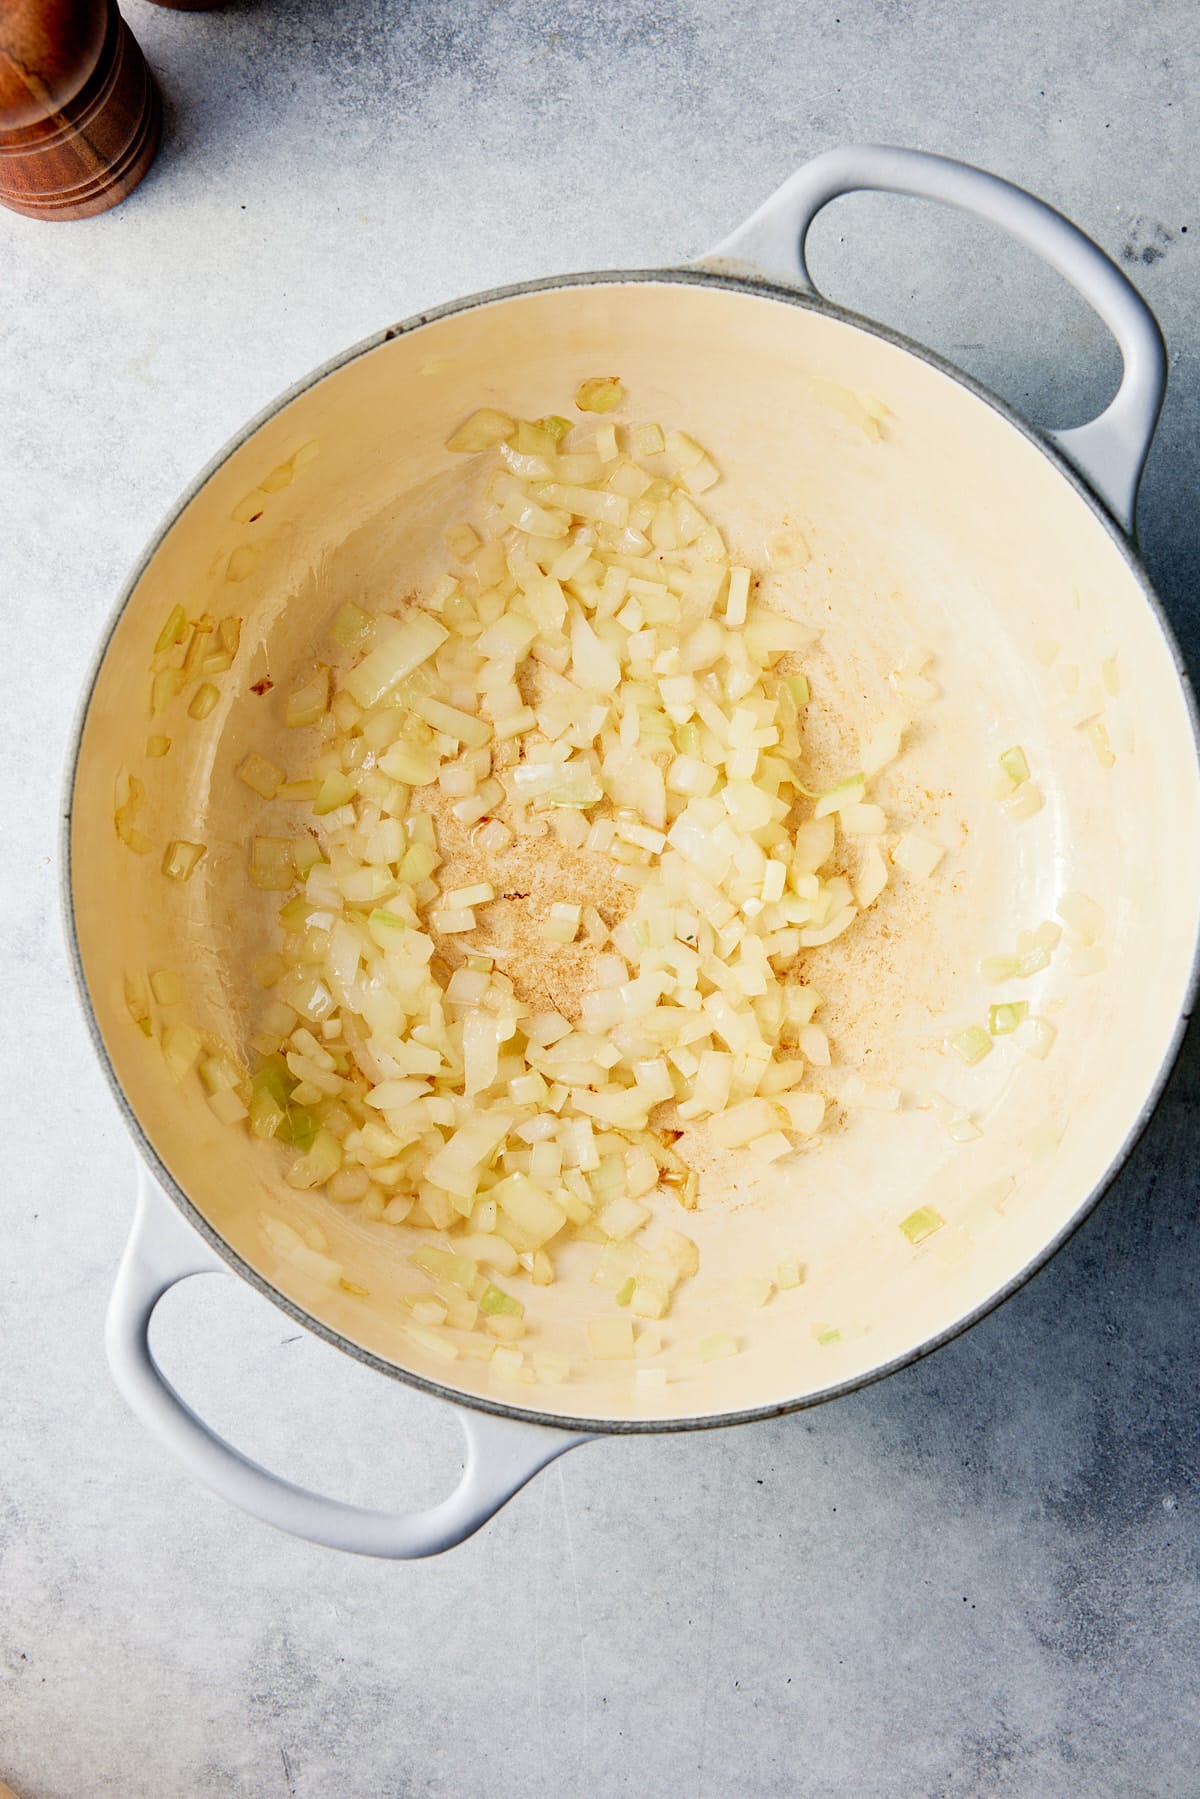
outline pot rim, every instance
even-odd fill
[[[69,739],[60,818],[60,901],[71,976],[94,1049],[122,1117],[155,1180],[192,1227],[232,1271],[302,1327],[369,1368],[448,1404],[574,1433],[636,1435],[712,1429],[767,1420],[820,1405],[865,1388],[929,1356],[992,1313],[1043,1268],[1085,1222],[1126,1165],[1158,1106],[1181,1049],[1200,984],[1200,919],[1175,1027],[1142,1105],[1106,1171],[1059,1230],[1008,1280],[969,1312],[928,1339],[868,1371],[798,1397],[724,1413],[668,1418],[603,1419],[519,1406],[449,1386],[391,1362],[342,1335],[275,1288],[214,1229],[164,1163],[129,1100],[110,1059],[91,1000],[76,928],[71,833],[74,794],[83,735],[95,690],[113,635],[128,603],[165,538],[210,479],[241,446],[292,401],[360,357],[440,319],[499,302],[563,288],[647,284],[713,286],[818,312],[912,354],[971,393],[1033,444],[1099,520],[1120,553],[1150,609],[1173,662],[1187,709],[1197,776],[1200,772],[1200,708],[1175,633],[1134,544],[1105,502],[1057,446],[990,389],[937,353],[893,328],[830,301],[823,296],[716,258],[681,266],[570,272],[481,290],[409,316],[362,339],[312,369],[258,411],[208,460],[161,519],[125,581],[88,669]]]

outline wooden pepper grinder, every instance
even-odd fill
[[[117,204],[138,184],[154,159],[161,132],[161,105],[157,87],[140,49],[112,0],[0,0],[0,204],[34,218],[59,221],[93,216]]]

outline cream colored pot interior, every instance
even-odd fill
[[[278,410],[213,473],[160,542],[114,630],[85,722],[71,820],[72,890],[83,967],[104,1044],[133,1112],[165,1168],[226,1243],[269,1284],[330,1330],[402,1369],[519,1409],[598,1419],[704,1417],[791,1402],[903,1357],[984,1305],[1071,1223],[1137,1123],[1170,1046],[1189,982],[1200,890],[1200,798],[1190,720],[1169,649],[1117,540],[1047,457],[988,404],[911,353],[830,315],[737,287],[651,279],[555,288],[487,302],[423,325],[359,355]],[[631,1364],[589,1362],[583,1322],[612,1304],[587,1278],[595,1250],[580,1244],[561,1254],[556,1285],[525,1292],[531,1339],[572,1356],[572,1379],[549,1389],[503,1381],[482,1360],[432,1361],[403,1332],[415,1234],[286,1187],[283,1152],[215,1121],[194,1074],[178,1089],[167,1076],[158,1042],[135,1029],[124,1002],[124,976],[171,967],[187,985],[181,1012],[244,1049],[261,1002],[249,966],[270,946],[277,898],[250,889],[247,844],[262,806],[234,775],[250,747],[298,770],[301,745],[282,726],[288,684],[334,654],[325,626],[341,601],[394,605],[440,570],[442,528],[467,513],[477,468],[443,449],[447,434],[479,404],[531,416],[566,410],[581,377],[620,374],[630,416],[681,426],[710,448],[725,478],[705,499],[742,558],[762,568],[764,534],[783,523],[800,527],[812,559],[769,587],[823,633],[811,660],[813,743],[823,774],[853,771],[859,742],[890,702],[888,674],[911,645],[929,648],[940,693],[880,788],[890,816],[947,846],[943,867],[924,885],[900,878],[865,922],[810,960],[836,1053],[829,1095],[853,1069],[904,1090],[900,1113],[839,1112],[814,1146],[762,1177],[711,1181],[686,1220],[668,1194],[655,1196],[663,1218],[698,1239],[703,1263],[662,1326],[671,1382],[651,1395],[636,1389]],[[1064,945],[1045,972],[1014,989],[1058,1031],[1046,1061],[1028,1060],[1012,1037],[971,1070],[943,1051],[945,1034],[987,1016],[979,957],[1007,951],[1072,888],[1094,897],[1107,914],[1105,969],[1082,975]],[[242,649],[209,719],[150,725],[148,659],[165,614],[177,600],[190,612],[243,615]],[[279,1264],[263,1231],[263,1215],[318,1224],[362,1296],[315,1285]],[[1115,655],[1120,693],[1105,700],[1116,765],[1102,768],[1086,733],[1061,719],[1064,664],[1089,686]],[[1000,751],[1021,743],[1047,800],[1036,817],[1013,822],[992,797]],[[152,854],[133,855],[113,833],[114,790],[123,770],[143,779]],[[772,1273],[785,1256],[806,1264],[805,1284],[752,1311],[730,1295],[739,1275]],[[246,524],[233,521],[239,502],[304,443],[319,453]],[[973,1114],[983,1134],[957,1145],[920,1099],[935,1089]],[[208,855],[184,886],[160,874],[161,847],[175,837],[205,842]],[[828,383],[877,398],[887,409],[883,440],[873,442]],[[714,1329],[734,1332],[741,1354],[691,1369],[685,1352]],[[898,1224],[924,1204],[948,1223],[914,1250]],[[163,728],[173,740],[166,758],[146,760],[147,732]],[[1049,640],[1060,646],[1049,669],[1033,653]]]

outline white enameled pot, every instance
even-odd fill
[[[202,1481],[261,1518],[314,1541],[380,1557],[421,1557],[460,1542],[561,1451],[603,1433],[693,1428],[762,1418],[836,1397],[922,1356],[987,1312],[1045,1261],[1095,1203],[1150,1115],[1174,1055],[1193,994],[1200,886],[1200,791],[1194,714],[1177,650],[1130,541],[1135,493],[1165,386],[1165,355],[1156,322],[1126,278],[1079,230],[1046,205],[985,172],[916,151],[862,146],[823,154],[801,170],[711,256],[690,267],[566,276],[470,297],[385,330],[317,370],[256,420],[200,475],[146,551],[123,596],[89,684],[69,777],[66,836],[68,930],[89,1028],[142,1156],[137,1216],[113,1295],[107,1340],[114,1376],[133,1408]],[[646,1393],[620,1363],[586,1363],[562,1386],[505,1384],[484,1361],[436,1361],[403,1333],[407,1227],[388,1232],[283,1183],[279,1152],[217,1122],[197,1091],[169,1080],[157,1040],[132,1028],[123,985],[130,970],[179,970],[193,1021],[239,1045],[253,1029],[248,968],[268,929],[245,880],[245,846],[258,803],[233,773],[249,747],[269,755],[284,738],[279,692],[312,655],[341,599],[400,597],[433,569],[443,529],[475,476],[443,448],[450,429],[480,404],[533,416],[559,409],[583,376],[619,372],[637,414],[679,425],[715,449],[726,478],[706,499],[739,555],[760,560],[764,533],[782,522],[798,527],[812,550],[788,597],[824,627],[815,672],[849,744],[870,726],[897,660],[913,642],[933,651],[942,698],[886,779],[888,812],[935,834],[950,850],[937,880],[897,886],[873,918],[824,953],[821,979],[842,1061],[914,1092],[943,1090],[981,1123],[976,1141],[952,1142],[932,1112],[858,1113],[771,1185],[708,1195],[688,1221],[702,1248],[701,1274],[681,1289],[669,1326],[678,1341],[733,1323],[743,1350]],[[469,1444],[462,1483],[439,1507],[409,1518],[364,1510],[293,1487],[223,1442],[166,1382],[148,1350],[149,1322],[161,1294],[193,1272],[229,1268],[347,1354],[457,1406]],[[1125,369],[1112,405],[1084,428],[1042,435],[933,354],[819,297],[803,262],[807,229],[827,201],[858,188],[924,196],[988,218],[1062,272],[1115,334]],[[987,1009],[979,957],[1003,951],[1076,888],[1104,907],[1106,966],[1085,975],[1064,949],[1027,989],[1058,1030],[1045,1062],[1005,1044],[972,1071],[947,1065],[942,1036]],[[243,615],[242,648],[205,725],[177,731],[169,756],[146,762],[148,657],[165,613],[178,598],[192,611]],[[190,882],[165,882],[156,855],[134,856],[113,833],[114,782],[132,770],[149,789],[141,824],[157,845],[179,837],[209,846]],[[318,1284],[271,1248],[264,1215],[319,1225],[359,1294]],[[1103,698],[1117,759],[1107,768],[1063,711],[1063,667],[1090,684],[1114,657],[1120,693]],[[529,1310],[542,1339],[572,1344],[587,1275],[570,1257]],[[1046,796],[1042,812],[1016,825],[992,796],[997,754],[1019,741]],[[804,1287],[734,1321],[730,1278],[771,1268],[786,1253],[807,1263]],[[256,510],[241,503],[265,477],[312,441],[318,455]],[[897,1225],[919,1205],[933,1205],[947,1225],[914,1250]],[[855,395],[886,421],[882,436],[859,428]],[[269,668],[275,697],[251,690]]]

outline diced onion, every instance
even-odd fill
[[[615,408],[624,396],[624,390],[618,376],[591,377],[582,382],[576,392],[575,403],[579,410],[597,413],[605,413]]]
[[[176,839],[167,845],[162,862],[162,872],[169,878],[183,883],[189,879],[206,852],[206,845]]]
[[[805,1083],[833,1058],[802,958],[840,938],[888,888],[887,817],[870,784],[899,755],[909,711],[884,710],[853,775],[814,797],[802,773],[811,686],[801,658],[819,633],[759,591],[696,499],[721,479],[717,461],[687,432],[601,422],[583,442],[560,417],[527,421],[484,407],[453,431],[449,450],[489,456],[476,505],[445,528],[445,550],[457,565],[391,617],[344,603],[330,625],[332,670],[320,664],[287,697],[287,726],[312,731],[309,765],[294,779],[253,751],[237,775],[262,801],[307,805],[312,824],[266,823],[251,839],[250,884],[281,894],[279,951],[255,963],[262,998],[247,1039],[264,1061],[251,1077],[169,1026],[162,1053],[180,1081],[198,1064],[219,1114],[291,1150],[289,1180],[416,1238],[405,1331],[429,1354],[483,1358],[505,1380],[567,1379],[571,1363],[517,1347],[526,1325],[518,1290],[555,1283],[560,1244],[592,1245],[596,1283],[613,1309],[587,1326],[593,1359],[657,1355],[662,1338],[632,1323],[660,1321],[700,1264],[695,1242],[671,1230],[642,1246],[664,1206],[695,1209],[700,1185],[683,1128],[762,1175],[823,1128],[827,1101]],[[188,675],[237,652],[237,634],[205,619],[171,624],[163,654],[185,640]],[[562,972],[571,998],[540,1013],[523,1000],[513,963],[512,919],[552,995]],[[932,874],[944,850],[909,832],[890,859],[916,879]],[[841,1091],[848,1108],[899,1110],[901,1093],[848,1074]],[[579,411],[605,413],[624,398],[617,376],[595,376],[575,394]],[[808,544],[791,524],[766,540],[775,567],[806,563]],[[776,1279],[746,1275],[749,1304],[801,1282],[801,1264],[784,1258]],[[909,654],[895,675],[907,698],[932,698],[924,651]],[[683,1353],[701,1361],[739,1354],[738,1339],[720,1331]],[[595,887],[572,858],[596,858],[608,881]],[[546,887],[525,873],[544,854]],[[505,858],[522,853],[519,893]],[[1013,960],[1050,953],[1039,941]]]
[[[876,836],[885,831],[886,817],[882,807],[876,804],[861,802],[842,807],[839,816],[842,830],[851,835]]]
[[[591,1355],[598,1360],[630,1359],[634,1353],[634,1333],[632,1323],[626,1318],[606,1316],[591,1319],[586,1327]]]
[[[346,689],[361,707],[370,708],[403,679],[424,663],[447,640],[449,633],[438,620],[414,607],[346,677]]]
[[[1056,911],[1067,927],[1073,942],[1083,946],[1091,946],[1098,942],[1104,932],[1106,920],[1102,908],[1093,900],[1081,892],[1068,892],[1063,895],[1057,904]]]
[[[925,1205],[910,1213],[899,1225],[900,1230],[910,1243],[916,1246],[944,1227],[946,1221],[933,1206]]]
[[[973,1066],[983,1059],[992,1050],[992,1043],[987,1031],[977,1025],[971,1025],[960,1031],[948,1039],[948,1045],[967,1066]]]
[[[1003,772],[1014,786],[1019,786],[1030,778],[1029,765],[1023,749],[1018,745],[1003,752],[998,759]]]
[[[507,415],[493,409],[484,408],[474,412],[447,440],[446,448],[454,453],[472,454],[491,448],[512,438],[516,430],[515,421]]]
[[[1028,779],[1019,785],[1010,797],[1005,799],[1002,803],[1006,812],[1013,818],[1021,819],[1033,816],[1043,808],[1044,797],[1038,785]]]
[[[256,753],[251,753],[245,759],[238,771],[239,779],[264,799],[270,799],[275,796],[283,782],[283,772],[265,758]]]
[[[326,711],[328,702],[329,684],[328,670],[319,670],[310,681],[289,695],[286,706],[285,721],[289,728],[300,729],[316,724]]]
[[[942,847],[914,833],[907,833],[901,837],[891,853],[893,863],[920,881],[926,879],[936,870],[946,851]]]
[[[145,801],[146,793],[144,785],[137,777],[130,775],[127,779],[126,799],[115,808],[114,821],[116,832],[121,841],[136,854],[147,854],[152,847],[151,839],[138,828],[135,822],[137,812]]]
[[[208,717],[215,708],[219,700],[219,690],[211,683],[206,682],[198,687],[188,707],[189,716],[197,720],[202,720]]]
[[[151,989],[157,1002],[164,1006],[177,1004],[183,998],[183,985],[178,974],[171,970],[163,969],[152,972],[150,976]]]

